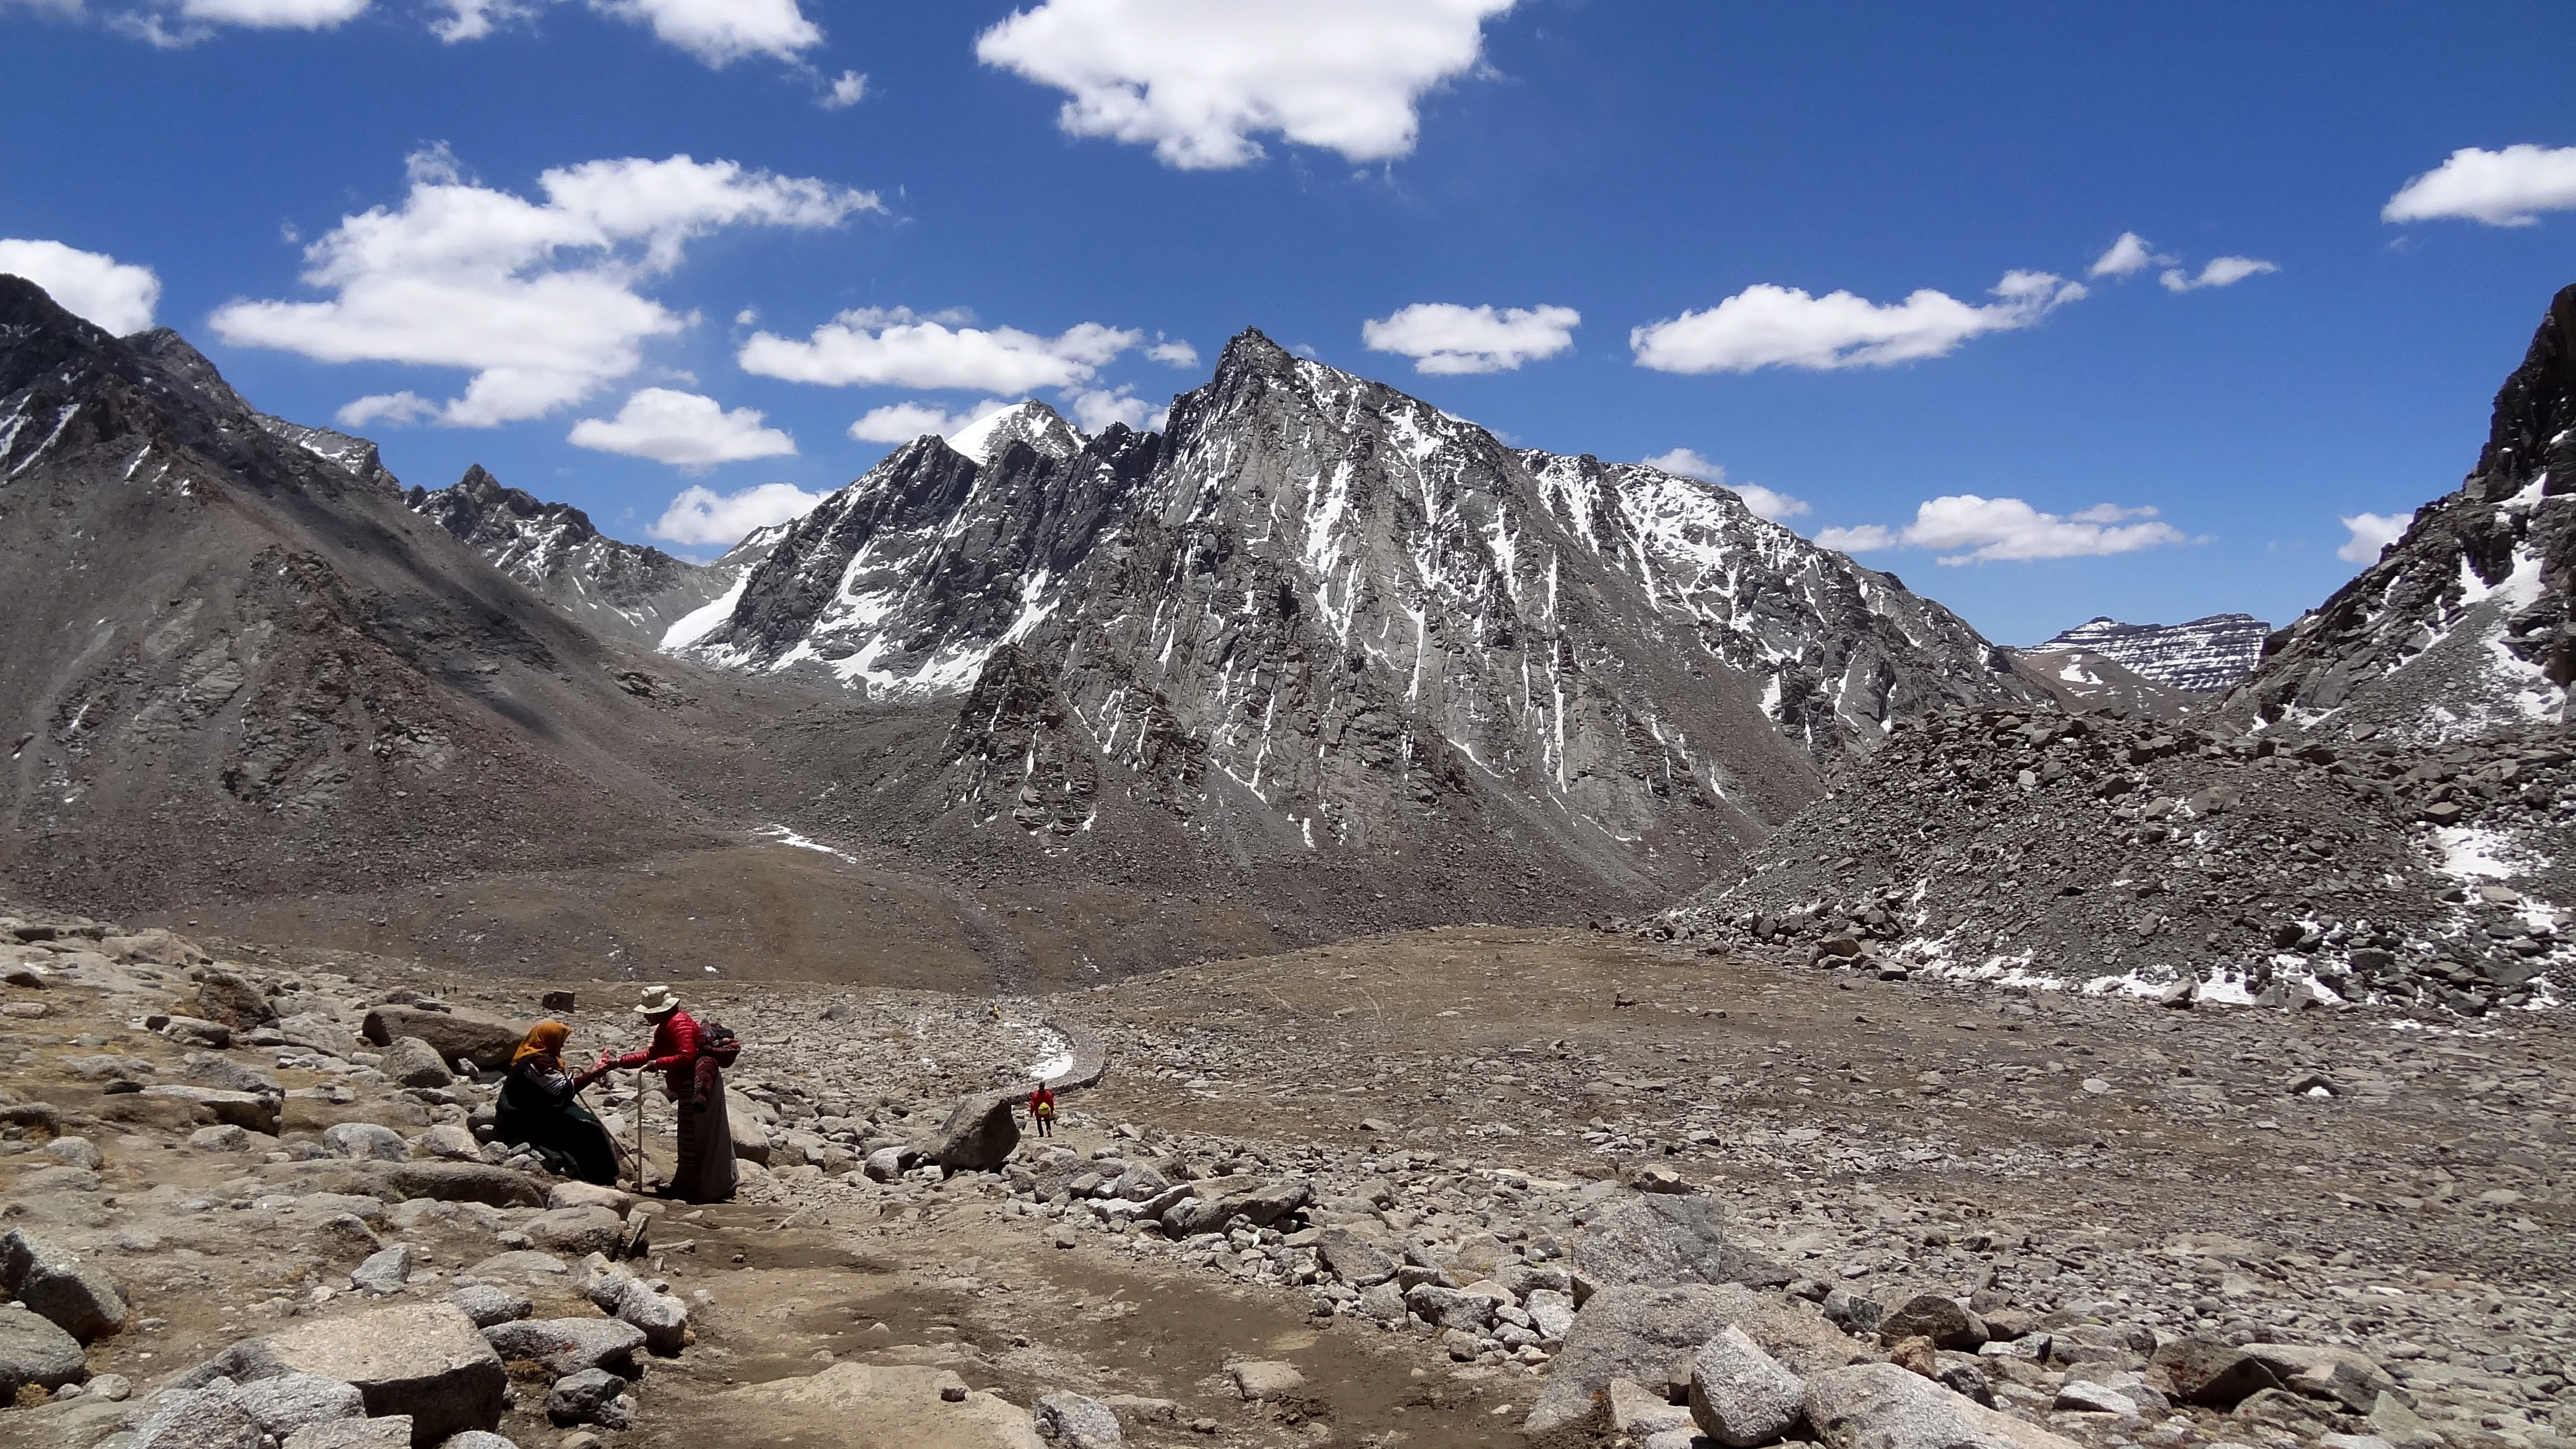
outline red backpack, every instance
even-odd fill
[[[720,1022],[710,1019],[699,1024],[698,1053],[700,1057],[713,1059],[719,1067],[729,1069],[736,1063],[741,1050],[741,1043],[733,1031]]]

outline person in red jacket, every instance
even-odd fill
[[[1028,1097],[1028,1112],[1032,1124],[1041,1138],[1051,1137],[1056,1107],[1056,1096],[1042,1080]]]
[[[665,1094],[678,1105],[677,1159],[670,1191],[693,1204],[730,1201],[736,1186],[733,1148],[720,1069],[702,1054],[702,1031],[696,1020],[680,1008],[678,999],[666,986],[645,987],[635,1012],[654,1022],[654,1033],[646,1050],[613,1058],[603,1051],[598,1064],[602,1068],[633,1068],[663,1074]]]

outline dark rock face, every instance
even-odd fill
[[[2080,650],[2109,660],[2141,678],[2184,693],[2205,694],[2223,691],[2255,668],[2271,626],[2243,613],[2212,615],[2177,625],[2129,624],[2098,616],[2022,653],[2031,655]]]
[[[1202,830],[1215,811],[1265,851],[1376,851],[1452,828],[1538,839],[1612,861],[1750,840],[1813,793],[1823,772],[1878,741],[1888,721],[1946,704],[2046,698],[1961,620],[1878,574],[1756,518],[1723,489],[1638,466],[1520,451],[1397,391],[1300,359],[1249,331],[1229,346],[1210,384],[1178,399],[1160,436],[1114,426],[1066,455],[1041,423],[978,441],[984,463],[933,437],[915,441],[792,526],[751,574],[729,616],[684,652],[747,670],[820,672],[875,700],[962,699],[948,760],[957,805],[1043,835],[1078,836],[1100,795],[1115,792]]]
[[[384,466],[377,443],[327,428],[297,424],[266,414],[257,414],[256,423],[273,437],[302,449],[342,469],[367,484],[392,494],[403,493],[401,482]]]
[[[454,486],[433,492],[416,487],[403,496],[406,506],[442,527],[491,564],[596,631],[658,645],[673,622],[721,596],[740,570],[701,567],[655,549],[602,536],[582,510],[566,504],[543,502],[521,490],[506,487],[477,463]]]
[[[2266,645],[2263,664],[2227,696],[2223,708],[2234,718],[2351,737],[2377,731],[2427,743],[2465,738],[2502,725],[2563,720],[2568,682],[2576,678],[2576,621],[2569,618],[2569,592],[2576,583],[2576,285],[2556,295],[2523,361],[2496,396],[2489,441],[2460,489],[2419,509],[2405,535],[2358,577]]]

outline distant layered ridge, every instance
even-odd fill
[[[2177,625],[2129,624],[2098,616],[2024,652],[2034,654],[2079,651],[2103,657],[2141,678],[2187,693],[2208,694],[2225,690],[2256,666],[2271,626],[2243,613],[2212,615]]]

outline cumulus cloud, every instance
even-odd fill
[[[1010,393],[1090,383],[1100,367],[1143,341],[1143,333],[1084,322],[1052,338],[1007,327],[987,330],[955,324],[955,314],[922,315],[905,308],[845,311],[802,342],[759,331],[742,346],[736,359],[745,372],[815,384]]]
[[[1120,386],[1114,390],[1098,389],[1070,391],[1065,398],[1074,412],[1077,428],[1087,434],[1097,434],[1113,423],[1123,423],[1132,429],[1147,430],[1160,426],[1166,409],[1155,409],[1142,399],[1132,396],[1132,386]]]
[[[1475,374],[1517,369],[1523,362],[1551,356],[1571,346],[1573,328],[1582,320],[1575,309],[1559,306],[1498,310],[1489,304],[1471,307],[1446,303],[1418,303],[1404,307],[1387,318],[1364,321],[1362,339],[1369,349],[1413,357],[1417,372],[1425,374]]]
[[[2413,521],[2413,513],[2384,515],[2364,512],[2339,519],[2351,536],[2337,549],[2337,557],[2351,563],[2366,565],[2377,562],[2384,547],[2400,540]]]
[[[867,93],[868,76],[855,71],[845,71],[830,83],[818,104],[828,110],[839,110],[854,106],[864,99]]]
[[[158,277],[149,267],[119,262],[110,255],[79,250],[54,240],[0,238],[0,273],[17,275],[45,289],[57,304],[114,334],[122,335],[150,328],[160,289]]]
[[[343,427],[360,428],[380,423],[408,425],[437,417],[442,406],[408,390],[363,396],[341,407],[334,416]]]
[[[1067,133],[1151,145],[1162,163],[1186,170],[1248,165],[1265,154],[1253,135],[1274,134],[1364,163],[1409,155],[1418,130],[1417,101],[1429,89],[1479,65],[1484,20],[1510,9],[1514,0],[1306,0],[1291,6],[1252,0],[1045,0],[983,31],[976,42],[978,59],[1068,94],[1058,122]]]
[[[448,44],[482,39],[504,24],[533,18],[543,0],[438,0],[437,8],[441,13],[432,19],[430,29],[436,37]]]
[[[1181,368],[1193,368],[1199,365],[1200,356],[1194,346],[1186,340],[1159,340],[1144,349],[1144,355],[1154,361]]]
[[[690,53],[711,67],[721,68],[737,60],[763,55],[790,62],[823,41],[822,31],[802,14],[797,0],[590,0],[591,8],[601,14],[648,26],[660,40]]]
[[[913,400],[874,408],[850,425],[847,435],[858,441],[897,444],[928,434],[951,436],[980,420],[1014,404],[998,399],[984,399],[957,413],[950,413],[935,405]]]
[[[2167,268],[2160,276],[2160,284],[2169,291],[2180,293],[2209,288],[2224,288],[2253,276],[2276,272],[2280,269],[2272,262],[2241,256],[2222,256],[2209,261],[2196,276],[2179,267]]]
[[[2178,264],[2179,258],[2159,253],[2141,236],[2134,232],[2124,232],[2089,268],[2088,275],[2095,278],[2123,278],[2154,267]]]
[[[2186,541],[2182,532],[2156,519],[2154,507],[2125,508],[2107,503],[2064,516],[2039,511],[2023,500],[1962,494],[1939,497],[1919,504],[1916,518],[1898,530],[1875,524],[1822,530],[1814,540],[1826,547],[1854,553],[1909,546],[1934,551],[1942,565],[2112,555]]]
[[[716,464],[795,454],[797,450],[790,434],[764,426],[764,413],[745,407],[727,411],[713,398],[662,388],[646,388],[633,393],[613,419],[581,419],[567,437],[576,446],[653,460],[692,469],[702,469]]]
[[[2530,144],[2514,144],[2495,152],[2473,147],[2456,149],[2441,166],[2411,179],[2383,208],[2382,220],[2391,223],[2451,218],[2468,219],[2494,226],[2519,227],[2537,224],[2539,212],[2576,209],[2576,146],[2550,149]]]
[[[304,282],[334,295],[325,301],[242,300],[217,309],[211,320],[218,336],[235,345],[278,348],[328,362],[385,361],[465,369],[474,374],[462,396],[440,407],[440,420],[459,426],[485,426],[543,415],[580,400],[639,367],[645,340],[681,331],[695,321],[642,294],[643,283],[679,265],[688,241],[726,226],[829,227],[860,211],[883,209],[871,193],[692,158],[600,160],[541,174],[542,203],[471,183],[442,146],[410,157],[411,189],[399,211],[381,207],[350,217],[305,249]]]
[[[784,482],[773,482],[722,495],[702,486],[691,486],[677,495],[661,517],[647,529],[651,536],[683,545],[729,547],[754,531],[798,519],[825,499],[826,493],[809,493]]]
[[[2048,273],[2016,270],[2008,273],[1992,291],[1998,301],[1975,306],[1933,289],[1918,290],[1899,303],[1877,304],[1844,290],[1817,297],[1795,288],[1758,283],[1708,309],[1634,328],[1630,339],[1637,366],[1675,373],[1747,372],[1773,366],[1823,370],[1886,365],[1945,355],[1971,337],[2033,326],[2055,308],[2086,296],[2083,285]]]
[[[1811,512],[1809,505],[1804,501],[1757,484],[1729,482],[1724,467],[1684,446],[1644,459],[1645,465],[1670,473],[1700,479],[1732,491],[1755,516],[1774,522]]]

